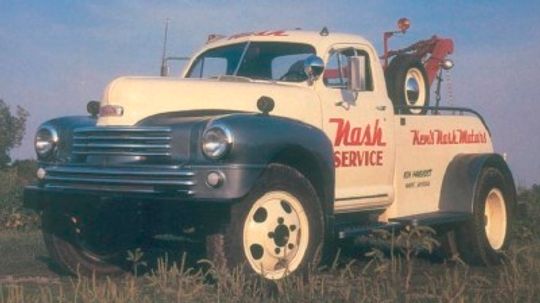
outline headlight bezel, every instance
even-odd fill
[[[205,130],[201,138],[201,149],[204,155],[208,158],[214,160],[222,159],[229,153],[232,148],[233,142],[233,137],[230,129],[222,125],[212,125]]]
[[[42,125],[37,131],[34,138],[34,145],[35,151],[39,159],[49,159],[56,151],[58,147],[59,139],[59,135],[57,130],[53,126],[47,125]],[[40,132],[48,132],[48,135],[40,135]],[[44,139],[39,137],[45,137],[49,137]]]

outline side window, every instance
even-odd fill
[[[364,67],[365,69],[364,74],[366,77],[366,91],[373,91],[373,83],[369,56],[366,51],[351,48],[345,49],[335,50],[331,53],[323,74],[323,81],[327,87],[336,88],[347,88],[349,81],[349,77],[350,73],[348,65],[349,56],[357,56],[364,57]]]
[[[209,78],[227,74],[227,59],[220,57],[207,57],[198,61],[193,69],[192,73],[195,77],[202,78]]]
[[[326,66],[323,76],[323,80],[326,86],[331,87],[342,88],[346,88],[348,84],[348,80],[347,59],[348,59],[345,55],[340,52],[334,52],[330,57]]]

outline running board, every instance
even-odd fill
[[[421,226],[433,226],[451,223],[456,223],[463,222],[469,220],[472,216],[472,214],[467,212],[430,212],[432,213],[427,213],[396,218],[389,219],[390,222],[394,222],[399,223],[403,225]]]
[[[399,229],[403,227],[400,223],[394,222],[388,223],[378,223],[370,225],[362,226],[353,226],[344,228],[338,232],[338,238],[341,239],[352,237],[356,237],[365,235],[369,235],[371,233],[375,230],[386,230]]]
[[[435,226],[439,225],[464,222],[468,220],[472,217],[472,213],[462,212],[430,212],[432,213],[427,213],[396,218],[389,219],[390,223],[376,223],[368,225],[358,226],[347,226],[340,230],[338,228],[338,238],[342,239],[350,237],[355,237],[369,234],[375,230],[394,230],[402,228],[406,226]]]

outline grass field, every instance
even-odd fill
[[[123,277],[100,279],[68,276],[59,272],[49,258],[32,215],[20,210],[20,189],[9,191],[4,186],[0,201],[0,214],[7,218],[0,218],[0,302],[135,302],[540,302],[540,185],[528,190],[521,190],[520,199],[528,201],[529,210],[524,218],[515,221],[512,230],[514,240],[502,265],[488,268],[467,266],[458,259],[451,261],[436,261],[425,256],[422,251],[433,243],[430,236],[420,237],[415,244],[390,251],[387,246],[379,245],[381,237],[358,242],[378,245],[344,245],[340,255],[333,264],[321,269],[312,269],[306,277],[291,276],[276,284],[269,283],[258,277],[246,275],[240,271],[230,272],[213,268],[205,262],[201,263],[178,252],[150,267],[136,261],[133,265],[139,268],[138,274],[127,274]],[[411,237],[411,231],[403,237]]]
[[[537,237],[521,241],[512,247],[504,264],[493,268],[469,267],[459,262],[438,263],[423,257],[417,257],[407,261],[404,255],[385,255],[374,249],[371,257],[364,256],[365,248],[358,247],[350,248],[332,268],[311,271],[307,278],[291,277],[274,286],[260,279],[235,272],[229,272],[212,269],[205,271],[195,263],[189,263],[182,258],[168,262],[162,260],[147,273],[136,277],[132,274],[113,279],[78,278],[59,274],[48,257],[38,230],[28,231],[0,231],[0,302],[502,302],[537,302],[540,298],[540,242]]]

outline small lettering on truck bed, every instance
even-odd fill
[[[419,130],[411,130],[412,135],[412,141],[413,145],[436,145],[459,144],[466,144],[487,143],[487,137],[485,132],[480,132],[473,130],[469,130],[457,129],[451,131],[433,130],[425,131],[423,132]]]

